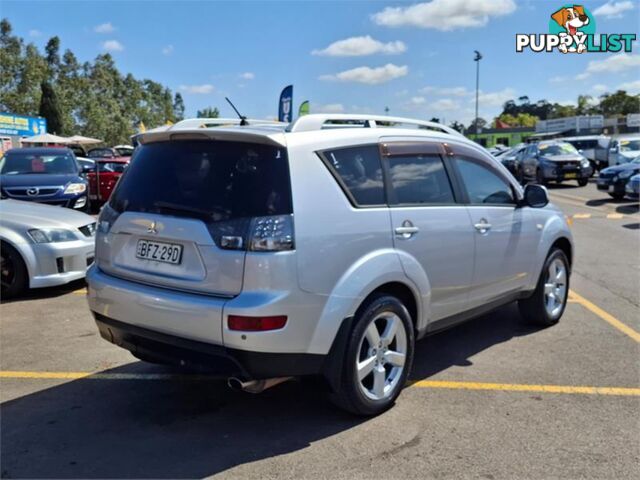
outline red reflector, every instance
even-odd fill
[[[280,329],[284,327],[287,321],[287,316],[250,317],[244,316],[229,315],[228,320],[228,326],[230,330],[247,331],[264,331]]]

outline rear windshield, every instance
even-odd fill
[[[48,152],[45,154],[35,153],[17,152],[8,152],[0,161],[0,174],[7,175],[30,174],[67,174],[78,173],[78,167],[72,154],[63,150],[60,154]]]
[[[240,142],[210,141],[176,141],[149,144],[139,147],[111,199],[110,204],[117,212],[129,211],[163,213],[204,218],[211,221],[224,221],[238,218],[288,214],[292,213],[290,182],[286,149],[272,146]]]
[[[91,158],[112,158],[115,156],[114,151],[109,148],[105,148],[101,149],[99,148],[97,149],[93,149],[88,152],[88,156]]]

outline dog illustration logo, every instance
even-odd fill
[[[559,37],[568,36],[577,40],[569,46],[564,42],[559,45],[558,49],[563,53],[583,53],[587,48],[584,42],[578,42],[585,37],[585,32],[579,30],[590,23],[590,19],[582,5],[565,6],[552,14],[551,17],[560,27],[566,30],[559,33]]]

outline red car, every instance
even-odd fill
[[[118,180],[129,164],[130,157],[118,157],[114,158],[93,158],[97,166],[97,172],[95,168],[87,174],[87,179],[89,183],[89,197],[91,202],[98,205],[102,204],[108,200]],[[98,182],[100,188],[98,189]]]

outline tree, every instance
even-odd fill
[[[539,118],[527,113],[519,113],[516,115],[502,114],[495,118],[493,122],[495,126],[497,120],[505,123],[512,127],[534,127]]]
[[[628,95],[626,91],[622,90],[619,90],[612,94],[607,93],[601,96],[599,106],[600,112],[606,117],[621,115],[626,115],[632,113],[640,113],[640,95]]]
[[[218,118],[219,116],[219,111],[217,107],[207,107],[205,108],[197,111],[197,117],[200,118]]]
[[[173,103],[173,114],[176,121],[184,120],[185,107],[183,97],[178,91],[175,95]]]
[[[63,124],[60,110],[56,93],[50,83],[46,81],[42,81],[41,88],[42,93],[40,102],[39,115],[47,120],[47,130],[54,133],[54,134],[62,132]]]
[[[429,122],[440,123],[440,119],[436,117],[432,117]]]
[[[461,133],[465,132],[464,131],[464,125],[461,123],[457,121],[452,121],[449,126],[453,129]]]
[[[476,125],[481,131],[487,125],[487,121],[484,119],[480,117],[481,118],[474,119],[471,123],[468,128],[471,132],[472,133],[476,133],[477,127],[476,129]]]

